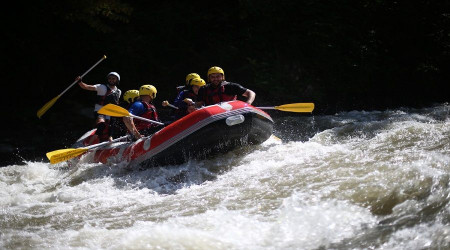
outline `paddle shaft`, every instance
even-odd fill
[[[262,109],[270,110],[274,110],[277,108],[273,107],[257,107],[255,108]]]
[[[168,106],[174,108],[175,109],[179,109],[179,108],[169,103],[167,103]]]
[[[164,123],[159,122],[152,120],[148,119],[138,116],[134,115],[130,113],[128,116],[133,118],[145,121],[156,124],[160,125],[164,125]]]
[[[270,107],[257,107],[255,108],[264,109],[275,110],[291,112],[308,113],[313,111],[315,106],[314,103],[292,103],[290,104],[286,104],[278,106]]]
[[[112,143],[125,139],[129,136],[127,135],[125,136],[124,136],[114,139],[111,141],[107,141],[92,145],[91,145],[87,147],[84,147],[89,150],[90,149],[98,147]]]
[[[81,79],[87,74],[100,63],[105,59],[106,59],[106,58],[105,54],[103,57],[90,68],[84,73],[81,75]],[[76,80],[60,94],[58,95],[61,96],[67,91],[74,85],[79,81]]]

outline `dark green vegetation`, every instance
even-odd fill
[[[92,119],[82,114],[81,110],[88,114],[93,107],[95,93],[82,90],[75,85],[39,120],[36,116],[36,111],[70,85],[77,75],[81,74],[105,54],[109,57],[83,79],[90,84],[105,82],[105,75],[111,71],[118,71],[122,76],[121,90],[136,89],[143,84],[154,84],[158,89],[157,108],[164,99],[171,101],[175,96],[175,86],[182,84],[187,73],[196,72],[206,79],[206,70],[213,65],[222,66],[228,80],[240,83],[257,92],[255,106],[270,106],[296,102],[314,102],[316,106],[315,114],[332,113],[345,110],[368,110],[392,108],[403,106],[418,107],[448,100],[448,88],[450,77],[450,2],[441,0],[431,1],[387,1],[352,1],[318,0],[279,1],[256,0],[226,1],[145,1],[115,0],[49,1],[15,1],[12,6],[3,8],[4,15],[2,43],[5,47],[6,57],[3,61],[4,83],[6,98],[2,98],[7,112],[3,115],[9,129],[2,129],[2,148],[16,147],[23,151],[43,144],[41,151],[53,150],[68,145],[90,127]]]

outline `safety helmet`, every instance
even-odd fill
[[[107,78],[112,75],[116,76],[117,77],[119,82],[120,82],[120,75],[116,72],[110,72],[107,76]]]
[[[224,76],[225,76],[224,73],[223,69],[217,66],[214,66],[210,68],[207,73],[208,79],[210,75],[210,74],[219,73],[220,73]]]
[[[126,102],[131,103],[135,101],[139,96],[139,91],[137,90],[129,90],[124,93],[123,98]]]
[[[139,90],[139,94],[140,96],[147,95],[151,96],[153,100],[154,99],[156,98],[157,89],[152,85],[142,85]]]
[[[195,78],[190,81],[190,85],[195,86],[193,85],[201,87],[202,86],[206,85],[206,83],[203,79],[199,78]]]
[[[200,78],[200,75],[196,73],[191,73],[187,75],[186,78],[186,86],[188,86],[189,85],[191,80],[195,78]]]

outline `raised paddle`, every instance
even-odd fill
[[[79,81],[76,80],[60,94],[45,104],[42,108],[37,111],[37,114],[38,118],[42,118],[41,117],[49,108],[53,106],[56,101],[69,89],[75,84]],[[85,72],[85,73],[81,75],[81,79],[82,78],[95,67],[102,61],[107,58],[105,54],[101,59]]]
[[[152,123],[160,125],[164,125],[164,123],[148,119],[134,115],[128,112],[128,110],[117,105],[111,104],[107,104],[97,111],[100,114],[116,117],[134,117],[132,118],[143,120]]]
[[[129,137],[130,136],[122,136],[111,141],[107,141],[89,146],[88,147],[74,148],[62,149],[53,151],[46,153],[47,158],[49,159],[51,164],[54,164],[71,159],[80,155],[86,152],[91,149],[95,148],[115,142],[122,140]]]
[[[294,103],[290,104],[287,104],[278,106],[270,107],[258,107],[256,108],[263,109],[272,109],[283,111],[292,112],[307,113],[311,113],[314,109],[314,103]]]

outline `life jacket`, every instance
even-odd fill
[[[154,106],[155,105],[150,104],[146,102],[140,101],[144,106],[146,111],[141,115],[140,116],[144,118],[156,121],[159,121],[158,115]],[[138,119],[134,119],[134,123],[137,130],[140,131],[149,128],[153,126],[156,126],[156,124],[145,121],[140,120]]]
[[[188,98],[193,100],[192,101],[196,102],[198,98],[198,96],[191,90],[184,90],[185,94],[184,93],[184,98]]]
[[[107,90],[106,94],[103,96],[97,95],[97,104],[104,106],[104,105],[112,103],[113,104],[118,104],[120,99],[120,93],[117,88],[114,90],[113,90],[107,86],[109,85],[101,84],[106,86]]]
[[[223,81],[218,88],[214,88],[212,84],[208,84],[205,89],[203,99],[204,101],[206,106],[228,101],[236,100],[238,96],[234,95],[228,95],[224,93],[225,91],[225,85],[229,84],[229,82]]]
[[[186,105],[180,106],[178,106],[178,109],[173,112],[175,112],[175,116],[176,118],[180,118],[188,114],[187,109],[187,103]],[[184,95],[183,97],[186,98],[184,99],[188,98],[195,102],[198,100],[198,96],[190,89],[189,90],[185,89],[184,91],[183,89]]]
[[[176,93],[177,95],[181,92],[185,90],[186,90],[186,86],[184,85],[179,85],[181,86],[177,86],[176,89]]]

